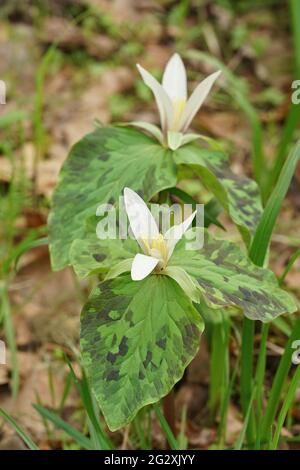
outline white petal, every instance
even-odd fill
[[[180,240],[191,224],[195,216],[197,211],[194,211],[191,215],[184,220],[181,224],[175,225],[172,227],[165,233],[164,238],[165,239],[168,251],[168,258],[169,260],[171,256],[178,241]]]
[[[143,238],[149,240],[153,239],[158,237],[159,231],[155,220],[147,206],[141,197],[135,192],[129,188],[124,188],[124,200],[126,212],[129,220],[131,229],[134,236],[142,248],[143,250],[144,246],[140,239]]]
[[[186,70],[182,60],[179,54],[175,53],[168,62],[165,68],[162,81],[163,88],[171,99],[172,100],[187,100],[187,85]]]
[[[159,261],[159,259],[141,254],[136,254],[135,258],[133,260],[131,270],[131,276],[132,280],[136,281],[141,280],[148,276],[153,270],[155,268]]]
[[[180,124],[180,130],[184,132],[189,126],[192,120],[204,101],[211,89],[214,83],[219,76],[222,71],[218,71],[210,75],[199,84],[198,85],[188,100],[184,111],[182,117]]]
[[[155,97],[156,103],[159,111],[162,131],[164,131],[171,125],[172,117],[172,104],[169,97],[160,83],[146,70],[141,66],[137,63],[137,67],[142,77],[144,82],[152,91]]]

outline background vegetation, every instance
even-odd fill
[[[249,349],[241,352],[242,319],[219,317],[207,329],[198,354],[175,390],[177,438],[170,432],[158,405],[142,411],[130,426],[117,433],[110,433],[101,418],[80,365],[78,346],[80,309],[87,296],[91,281],[78,282],[71,269],[52,274],[49,262],[46,225],[52,194],[60,168],[72,144],[93,128],[95,119],[103,123],[136,120],[156,122],[157,115],[150,91],[142,83],[135,66],[136,61],[158,75],[175,49],[183,56],[193,83],[217,68],[222,68],[223,75],[193,124],[195,130],[217,139],[231,157],[232,167],[236,173],[252,175],[259,184],[264,202],[269,201],[269,208],[251,254],[257,264],[262,264],[271,232],[270,265],[286,288],[300,299],[300,263],[298,258],[300,242],[300,166],[296,167],[299,147],[282,174],[283,163],[299,136],[300,105],[291,105],[291,82],[300,77],[300,3],[296,0],[180,0],[35,0],[2,0],[0,10],[0,79],[7,83],[7,103],[0,107],[0,336],[7,344],[8,366],[0,365],[0,402],[3,418],[0,422],[0,449],[38,448],[42,449],[99,448],[166,448],[166,440],[172,448],[242,448],[251,417],[247,412],[254,398],[249,386],[249,377],[241,372],[254,365],[260,390],[266,390],[261,406],[277,433],[271,445],[286,448],[300,448],[300,402],[299,371],[290,366],[290,353],[282,356],[289,338],[300,340],[298,315],[281,317],[272,323],[268,331],[257,326]],[[198,181],[189,179],[181,185],[200,202],[207,202],[210,197]],[[240,243],[240,236],[224,213],[219,218],[226,229],[213,228],[218,235]],[[266,365],[266,380],[263,385],[259,378]],[[273,384],[270,402],[265,400]],[[286,367],[278,369],[282,357]],[[282,177],[274,191],[280,172]],[[266,357],[260,344],[266,347]],[[245,401],[240,402],[240,390]]]

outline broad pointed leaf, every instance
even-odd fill
[[[204,247],[199,250],[187,250],[186,239],[182,239],[178,244],[169,262],[169,266],[180,266],[191,276],[196,279],[204,299],[208,306],[218,308],[224,306],[238,306],[248,318],[265,322],[269,321],[283,313],[291,313],[297,310],[296,304],[290,294],[279,287],[276,277],[271,271],[258,267],[251,262],[236,245],[228,241],[215,239],[205,231]],[[195,229],[186,232],[186,238],[190,238]]]
[[[250,245],[251,237],[255,232],[262,213],[262,207],[259,190],[256,182],[244,176],[238,176],[231,171],[227,157],[223,152],[214,150],[205,149],[195,145],[187,145],[180,148],[174,152],[174,159],[177,165],[187,165],[195,170],[200,176],[203,183],[215,196],[229,214],[232,219],[239,228],[244,239],[247,245]]]
[[[106,128],[98,128],[78,142],[72,149],[62,168],[58,184],[53,197],[53,204],[49,219],[49,230],[51,261],[54,270],[60,269],[70,263],[69,252],[72,242],[77,239],[84,239],[86,227],[85,220],[95,214],[97,208],[100,204],[109,203],[114,204],[122,194],[125,185],[139,193],[144,200],[149,200],[153,195],[162,190],[176,184],[176,167],[171,157],[172,153],[150,138],[134,129],[121,127],[119,128],[110,127]]]
[[[135,254],[139,252],[139,246],[135,240],[130,239],[122,240],[102,240],[98,239],[94,233],[90,233],[83,239],[75,240],[72,244],[70,251],[70,261],[77,275],[82,278],[100,272],[105,273],[121,261],[131,258],[134,258]]]
[[[146,405],[157,401],[169,392],[174,385],[182,376],[185,368],[196,354],[199,344],[199,338],[203,328],[201,317],[185,294],[174,280],[166,276],[152,275],[141,281],[133,282],[128,274],[118,278],[100,283],[94,290],[82,312],[81,323],[81,346],[84,362],[95,394],[109,427],[113,431],[129,423],[139,410]]]

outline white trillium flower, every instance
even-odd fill
[[[168,62],[165,68],[161,85],[146,69],[137,63],[137,67],[145,83],[153,92],[159,112],[161,125],[161,130],[152,124],[141,122],[133,122],[132,124],[140,127],[148,131],[164,145],[174,150],[179,147],[201,136],[194,134],[184,134],[187,130],[191,122],[206,98],[216,80],[222,71],[218,71],[210,75],[197,85],[191,96],[187,100],[187,80],[185,67],[179,54],[175,53]]]
[[[177,243],[190,226],[195,216],[196,211],[180,224],[172,226],[163,236],[160,232],[154,218],[144,201],[140,197],[139,195],[129,188],[124,188],[124,199],[126,212],[129,220],[132,233],[140,246],[144,254],[136,254],[132,262],[131,269],[131,278],[135,281],[143,279],[154,271],[160,273],[164,271]]]

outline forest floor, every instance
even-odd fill
[[[0,78],[7,83],[7,103],[0,106],[0,194],[2,198],[0,220],[0,260],[11,247],[4,242],[8,232],[12,230],[15,245],[37,231],[44,235],[52,195],[61,166],[73,144],[93,129],[95,118],[104,124],[121,121],[144,120],[156,122],[157,114],[150,92],[142,83],[135,66],[138,62],[158,75],[175,49],[181,53],[189,71],[191,85],[215,69],[207,63],[186,58],[188,49],[201,50],[225,64],[234,75],[248,100],[257,111],[263,126],[263,149],[267,159],[272,162],[281,136],[284,119],[288,114],[293,76],[293,54],[289,15],[285,2],[266,2],[269,6],[256,8],[246,1],[243,8],[226,8],[223,1],[191,2],[115,0],[52,0],[49,10],[25,2],[2,1],[0,9]],[[9,302],[16,339],[19,382],[16,398],[12,393],[14,362],[9,347],[7,367],[0,366],[0,406],[10,413],[42,449],[70,448],[73,444],[61,433],[44,422],[32,406],[35,402],[59,411],[62,417],[80,429],[83,411],[76,389],[68,383],[68,368],[63,358],[64,353],[68,354],[78,374],[81,370],[76,360],[79,332],[79,315],[91,281],[79,282],[70,268],[54,274],[51,270],[47,246],[41,246],[24,253],[19,261],[17,270],[9,273]],[[250,123],[239,103],[233,98],[224,76],[193,122],[194,129],[219,140],[230,156],[232,168],[238,174],[252,175],[251,156],[252,136]],[[179,422],[183,408],[187,407],[186,437],[190,448],[210,448],[216,441],[218,417],[212,418],[208,410],[209,370],[209,354],[207,342],[203,340],[199,351],[176,390],[176,408]],[[270,254],[270,266],[279,277],[292,254],[300,245],[300,169],[299,165],[282,210],[274,233]],[[267,381],[271,380],[286,341],[284,329],[273,326],[268,342]],[[243,428],[239,403],[232,399],[227,418],[226,446],[231,446]],[[24,444],[8,424],[0,421],[0,449],[23,448]],[[300,258],[285,279],[285,287],[300,298]],[[285,431],[290,438],[300,432],[300,389],[292,410],[293,426]],[[115,434],[112,439],[121,448],[134,448],[125,429]],[[220,217],[227,230],[222,236],[237,241],[240,237],[225,214]],[[161,448],[164,444],[164,436],[153,417],[153,447]],[[205,201],[206,194],[196,181],[188,184],[200,203]],[[286,447],[300,448],[300,443],[282,444]],[[6,197],[12,185],[16,186],[9,201]],[[236,344],[232,342],[230,352],[234,357]]]

